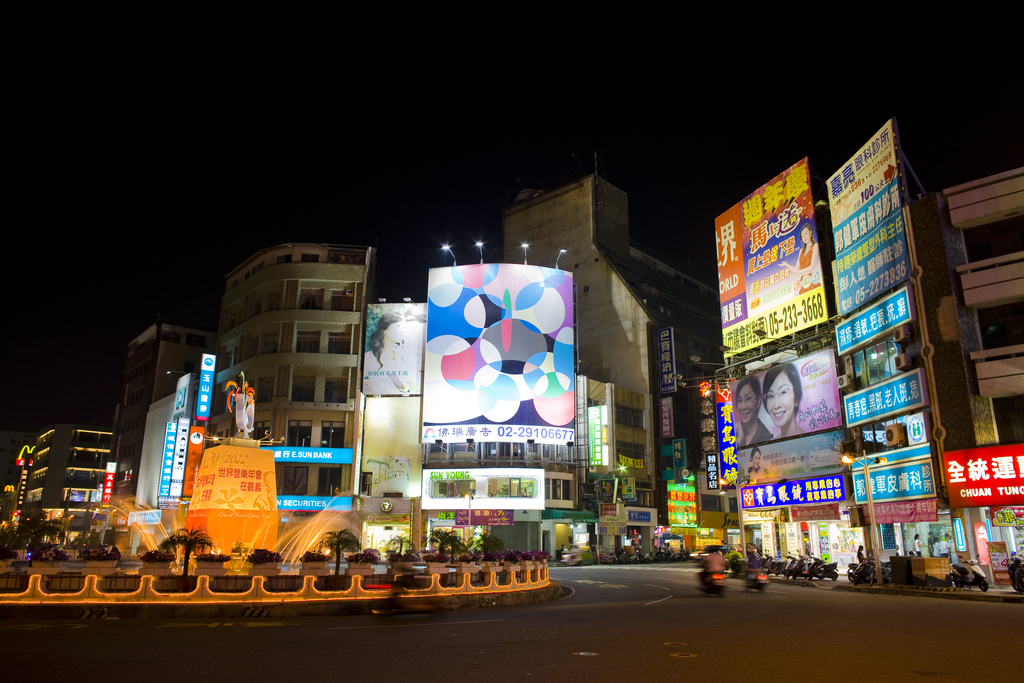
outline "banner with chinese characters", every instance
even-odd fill
[[[923,368],[901,373],[856,392],[844,396],[843,400],[847,423],[847,428],[870,422],[878,422],[896,413],[904,412],[929,405],[927,389]]]
[[[1008,554],[1005,542],[990,542],[987,543],[987,548],[993,574],[994,584],[1011,585],[1011,579],[1008,570]]]
[[[174,420],[166,423],[164,440],[163,445],[163,453],[161,475],[158,493],[158,497],[169,500],[171,495],[172,471],[173,472],[177,429],[177,424]],[[178,501],[174,501],[175,508]]]
[[[781,483],[761,484],[741,487],[742,508],[747,509],[800,505],[835,501],[840,503],[846,499],[846,490],[843,475],[831,475],[829,476],[802,479]]]
[[[718,490],[721,486],[718,459],[718,455],[714,453],[705,454],[706,463],[706,486],[707,490]]]
[[[674,434],[673,401],[673,397],[669,396],[660,398],[660,434],[661,438],[672,438]]]
[[[721,459],[721,477],[729,487],[735,486],[738,475],[738,470],[736,454],[736,445],[737,439],[735,433],[733,409],[731,398],[731,390],[727,384],[721,384],[716,387],[716,409],[718,432],[718,449]],[[717,454],[712,453],[704,455],[716,455],[716,470],[718,465]]]
[[[608,448],[607,441],[607,406],[589,406],[587,410],[588,418],[589,454],[589,467],[599,467],[608,465],[607,452]]]
[[[995,526],[1009,527],[1024,526],[1024,506],[1014,506],[1012,507],[993,507],[990,511],[992,519],[992,524]]]
[[[676,484],[682,484],[688,481],[687,473],[683,473],[688,467],[687,444],[686,439],[674,439],[672,443],[673,468],[674,476],[674,480]]]
[[[880,339],[891,336],[895,329],[915,319],[913,299],[908,288],[904,287],[866,308],[847,320],[838,324],[836,328],[837,351],[840,356]]]
[[[910,460],[901,460],[884,464],[870,466],[869,471],[872,501],[877,502],[931,498],[936,496],[936,486],[929,446],[928,455]],[[862,466],[854,465],[852,473],[853,478],[856,503],[867,503],[867,490]]]
[[[834,242],[836,249],[836,285],[839,314],[844,315],[871,301],[909,277],[909,258],[904,227],[895,123],[891,118],[869,141],[830,178],[828,183]]]
[[[618,455],[619,465],[632,468],[643,468],[644,462],[642,458],[632,458],[622,455]]]
[[[937,498],[932,498],[900,502],[878,503],[873,504],[875,515],[876,523],[882,524],[921,522],[933,522],[938,520],[937,511]],[[871,524],[870,509],[865,505],[861,511],[867,524]]]
[[[658,329],[657,335],[660,382],[660,394],[666,394],[673,393],[677,390],[676,367],[674,352],[674,331],[672,327]]]
[[[836,521],[840,520],[840,515],[838,503],[832,503],[821,505],[814,505],[794,508],[791,512],[791,521],[796,522]]]
[[[823,282],[807,159],[805,158],[770,181],[717,218],[715,224],[721,312],[726,358],[763,342],[753,331],[758,330],[772,337],[789,334],[825,321],[828,314],[822,290]]]
[[[668,508],[669,526],[674,527],[697,527],[696,491],[694,486],[674,483],[667,485],[668,495]]]
[[[1024,449],[1019,445],[1004,445],[945,452],[946,471],[945,475],[951,507],[1019,506],[1024,504]]]
[[[455,510],[455,526],[470,526],[469,522],[471,517],[472,522],[471,526],[513,526],[515,517],[514,510],[480,510],[474,509],[471,516],[469,510]]]

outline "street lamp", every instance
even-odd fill
[[[522,247],[524,251],[524,265],[528,265],[527,260],[527,250],[530,244],[526,243],[522,243]]]
[[[566,253],[567,250],[563,248],[562,247],[559,251],[558,255],[556,257],[555,266],[554,266],[556,270],[558,267],[558,261],[561,255],[565,253]]]
[[[446,244],[442,246],[442,251],[446,251],[452,255],[453,259],[453,267],[457,267],[457,264],[455,256],[450,247],[450,245]]]
[[[851,465],[855,463],[862,465],[865,479],[865,486],[867,498],[869,515],[869,528],[875,568],[875,581],[884,584],[882,580],[880,557],[881,543],[876,537],[874,508],[869,469],[869,464],[883,464],[887,462],[887,458],[869,456],[864,452],[860,458],[853,458],[848,455],[842,457],[843,462]]]
[[[483,249],[484,243],[481,241],[477,241],[475,245],[479,250],[480,256],[480,264],[483,264]]]

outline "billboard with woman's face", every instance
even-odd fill
[[[426,442],[465,443],[469,439],[486,442],[527,442],[558,444],[575,441],[575,376],[572,273],[550,268],[513,264],[483,264],[430,270],[428,286],[427,336],[424,369],[422,441]]]
[[[737,450],[783,438],[795,437],[842,427],[841,404],[834,353],[829,349],[745,377],[731,384],[733,424]]]
[[[367,306],[366,327],[363,367],[363,393],[372,396],[403,395],[416,395],[422,393],[422,379],[424,336],[426,313],[426,304],[403,303],[399,304],[371,304]]]

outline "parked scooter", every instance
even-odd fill
[[[1007,570],[1010,577],[1011,585],[1014,590],[1019,593],[1024,593],[1024,566],[1021,559],[1015,552],[1007,562]]]
[[[951,564],[951,571],[946,577],[956,588],[969,588],[973,586],[979,587],[982,592],[987,592],[989,586],[984,574],[978,567],[976,561],[972,560],[967,560],[967,566],[960,564]]]

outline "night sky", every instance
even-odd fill
[[[627,83],[536,85],[525,81],[484,92],[436,79],[427,85],[331,82],[334,97],[311,102],[301,95],[181,84],[131,87],[100,80],[59,98],[52,93],[23,103],[9,165],[10,183],[4,290],[8,294],[1,345],[0,428],[33,431],[55,422],[111,423],[128,342],[158,319],[177,324],[216,323],[224,274],[259,249],[292,241],[378,246],[384,298],[424,300],[428,268],[451,262],[439,246],[450,241],[460,264],[477,261],[476,239],[485,241],[489,261],[499,257],[502,210],[523,187],[540,188],[592,172],[594,151],[601,151],[606,178],[629,194],[631,237],[682,263],[688,258],[714,268],[713,218],[806,155],[814,176],[826,179],[894,114],[906,155],[928,193],[1024,165],[1022,82],[967,80],[948,94],[936,80],[923,80],[886,99],[838,96],[829,88],[781,88],[772,97],[689,81],[652,91]],[[529,254],[531,263],[553,262],[555,254]],[[825,199],[821,180],[815,181],[816,197]]]

